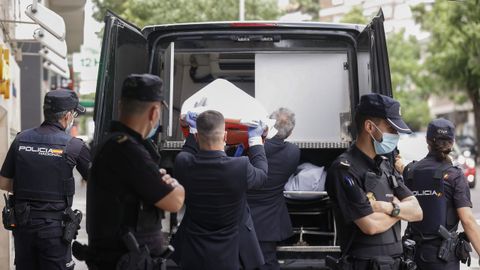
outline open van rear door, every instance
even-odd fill
[[[359,90],[359,96],[368,93],[374,92],[389,96],[392,96],[392,89],[389,64],[384,25],[383,26],[384,16],[381,9],[377,14],[357,38],[357,56],[358,68]]]
[[[111,121],[118,119],[118,103],[121,93],[121,87],[124,80],[130,73],[146,73],[148,70],[148,52],[147,41],[139,28],[122,19],[113,13],[109,11],[105,18],[105,24],[97,82],[94,117],[95,125],[95,130],[93,143],[94,148],[102,141],[109,129]]]

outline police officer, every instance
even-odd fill
[[[11,145],[0,173],[0,188],[14,193],[15,198],[14,203],[16,222],[13,232],[15,248],[15,259],[16,269],[73,269],[74,265],[71,256],[70,247],[71,243],[63,240],[64,228],[66,217],[64,213],[71,209],[75,186],[72,171],[75,166],[85,180],[90,162],[89,150],[81,140],[70,136],[69,132],[77,115],[86,111],[79,103],[77,95],[73,91],[60,89],[48,92],[44,99],[44,115],[45,121],[38,127],[26,130],[19,133]]]
[[[104,270],[115,269],[117,264],[125,266],[130,259],[135,260],[128,254],[134,254],[132,242],[124,241],[131,234],[141,247],[148,248],[149,254],[143,254],[154,258],[160,256],[163,248],[163,241],[161,229],[162,210],[176,212],[182,207],[184,199],[184,189],[177,181],[169,176],[164,169],[159,168],[159,155],[152,147],[152,143],[150,139],[158,128],[164,99],[161,79],[157,76],[146,74],[131,74],[123,83],[119,108],[119,121],[112,121],[111,132],[96,152],[91,169],[91,178],[87,190],[87,229],[89,240],[89,252],[94,255],[86,260],[90,269],[100,269]],[[144,269],[159,269],[158,265],[153,268]]]
[[[436,119],[429,123],[426,136],[429,152],[425,158],[417,162],[411,163],[403,169],[402,163],[399,158],[395,165],[398,170],[403,172],[406,184],[417,198],[424,212],[424,217],[422,221],[409,223],[407,231],[409,237],[417,242],[415,261],[420,269],[450,270],[459,269],[459,259],[453,250],[448,258],[438,258],[443,239],[438,232],[441,225],[452,233],[456,232],[460,219],[466,234],[478,253],[480,249],[480,229],[471,210],[472,205],[468,183],[461,169],[452,165],[452,161],[449,155],[453,146],[455,130],[453,123],[444,119]],[[457,242],[458,248],[462,249],[461,243]]]
[[[383,155],[391,153],[396,147],[399,137],[398,133],[407,133],[411,132],[400,116],[400,104],[392,98],[378,94],[369,94],[362,96],[356,109],[355,122],[357,128],[358,136],[354,144],[334,161],[328,171],[326,182],[326,189],[334,204],[335,216],[338,226],[338,233],[342,255],[339,263],[343,269],[353,266],[357,269],[399,269],[402,246],[400,232],[400,220],[417,221],[422,219],[422,212],[417,200],[403,182],[400,176],[394,172],[393,167]]]

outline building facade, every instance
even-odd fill
[[[369,18],[373,17],[381,8],[384,14],[385,20],[384,26],[386,32],[398,31],[404,28],[407,35],[415,35],[419,41],[429,36],[428,34],[421,31],[420,26],[415,23],[412,12],[411,7],[421,3],[430,4],[434,2],[434,0],[362,0],[319,0],[321,8],[319,14],[320,20],[322,21],[339,22],[343,16],[347,13],[354,7],[359,6],[363,11],[363,15]]]
[[[40,44],[33,39],[33,31],[41,26],[34,24],[25,14],[26,6],[36,1],[53,10],[65,19],[66,29],[66,39],[69,53],[78,52],[83,41],[84,8],[86,0],[72,0],[68,1],[60,0],[0,0],[0,163],[2,165],[10,145],[17,133],[24,129],[39,125],[43,120],[43,96],[51,87],[52,82],[61,83],[59,77],[43,68],[43,60],[38,53],[41,48]],[[13,243],[11,234],[0,225],[0,270],[14,269],[13,264]],[[4,201],[0,198],[0,208],[4,208]]]

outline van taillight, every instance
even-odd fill
[[[275,23],[263,23],[245,22],[234,22],[236,23],[231,23],[231,26],[234,27],[275,27],[279,25]]]

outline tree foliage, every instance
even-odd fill
[[[311,16],[311,20],[314,21],[318,21],[319,17],[320,5],[318,0],[290,0],[290,4],[287,9],[288,14],[289,13],[296,12],[300,12],[307,15]]]
[[[97,8],[94,17],[97,21],[102,21],[107,9],[111,10],[124,18],[141,27],[148,25],[191,22],[218,21],[230,21],[239,19],[239,0],[225,0],[221,1],[211,0],[177,0],[173,1],[169,0],[93,0]],[[275,20],[280,14],[276,0],[245,0],[245,20]]]
[[[344,23],[361,24],[366,24],[368,23],[368,19],[363,15],[363,10],[361,6],[353,6],[351,10],[344,15],[340,21],[340,22]]]
[[[412,129],[417,130],[427,125],[430,119],[430,114],[426,100],[428,95],[423,90],[424,83],[423,78],[418,74],[421,74],[422,68],[420,61],[421,47],[417,39],[413,36],[405,37],[405,31],[401,31],[396,33],[389,33],[387,36],[387,44],[393,92],[395,97],[402,105],[402,116]],[[363,15],[363,10],[361,6],[354,6],[349,12],[345,14],[341,20],[342,23],[366,24],[371,20]]]
[[[394,93],[394,97],[402,104],[402,116],[412,129],[417,130],[427,125],[430,120],[430,114],[427,102],[428,93],[425,89],[427,84],[421,75],[424,68],[420,62],[421,50],[420,42],[413,36],[405,37],[405,30],[394,33],[390,33],[387,37],[387,44],[392,83],[392,88]]]
[[[469,98],[473,105],[477,139],[480,139],[480,0],[466,0],[462,1],[436,1],[430,9],[425,5],[416,6],[413,11],[416,19],[421,25],[422,29],[431,33],[427,49],[427,56],[425,60],[425,66],[428,71],[427,76],[431,83],[431,91],[435,91],[457,96],[462,93]]]

